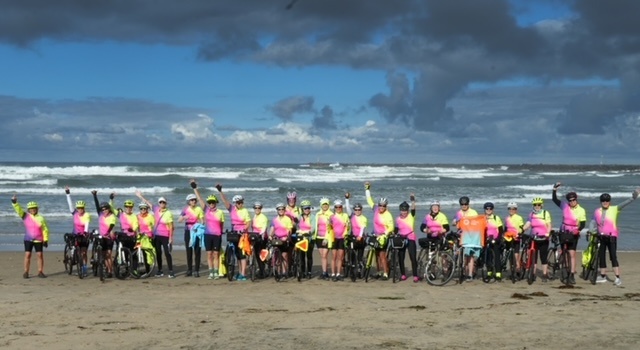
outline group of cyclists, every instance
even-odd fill
[[[308,239],[309,245],[300,262],[305,278],[312,278],[313,252],[317,248],[321,261],[320,279],[338,281],[343,279],[345,243],[354,240],[358,258],[362,259],[367,235],[372,235],[377,241],[375,248],[377,277],[383,280],[389,279],[389,267],[386,254],[390,237],[402,237],[406,242],[398,253],[400,264],[400,280],[406,280],[408,276],[403,263],[408,249],[413,282],[419,282],[422,278],[418,272],[417,251],[417,235],[415,231],[416,199],[413,193],[399,205],[399,214],[395,218],[388,209],[388,201],[384,196],[374,202],[369,181],[364,183],[366,203],[373,211],[371,229],[361,202],[351,206],[349,193],[332,202],[324,196],[319,202],[320,207],[314,214],[311,200],[302,200],[299,204],[296,192],[287,192],[286,201],[275,206],[276,216],[270,219],[262,212],[263,203],[253,202],[253,216],[245,206],[245,199],[240,195],[234,195],[229,202],[220,184],[216,184],[217,194],[211,193],[204,200],[194,179],[189,182],[194,194],[189,194],[177,221],[184,224],[184,240],[187,264],[186,276],[200,277],[201,249],[205,248],[209,279],[216,280],[222,277],[220,262],[223,234],[230,232],[242,235],[257,234],[263,239],[254,244],[253,250],[237,249],[238,273],[234,278],[238,281],[246,281],[247,254],[257,254],[266,247],[269,240],[281,240],[285,267],[294,246],[292,236]],[[535,237],[538,244],[543,282],[548,280],[547,252],[552,225],[551,215],[544,207],[544,200],[539,197],[533,198],[531,212],[522,217],[515,202],[507,203],[508,215],[502,218],[494,213],[494,202],[484,202],[482,214],[471,208],[469,196],[459,198],[460,207],[451,222],[441,210],[439,201],[433,201],[418,230],[432,240],[440,240],[449,232],[464,234],[466,224],[473,218],[482,219],[484,232],[480,243],[469,245],[464,251],[466,280],[473,280],[476,261],[482,248],[494,249],[494,256],[501,256],[503,249],[513,247],[518,255],[521,237],[526,234]],[[155,205],[136,190],[136,195],[141,201],[138,205],[139,213],[134,213],[135,203],[130,199],[123,201],[123,210],[114,206],[115,193],[110,193],[109,200],[100,202],[95,189],[92,193],[98,216],[97,230],[102,239],[108,278],[113,275],[112,253],[116,232],[133,237],[139,234],[152,238],[156,252],[158,269],[155,276],[164,277],[162,252],[166,260],[169,278],[175,278],[172,256],[172,248],[176,226],[173,216],[164,197],[160,197]],[[594,211],[588,229],[600,236],[600,274],[596,282],[607,282],[605,257],[607,249],[615,276],[614,285],[622,285],[616,251],[619,234],[617,218],[620,211],[638,197],[640,189],[636,189],[630,198],[617,205],[611,205],[611,196],[604,192],[600,197],[601,206]],[[568,250],[571,258],[569,284],[575,284],[576,262],[575,253],[580,233],[587,225],[587,216],[575,192],[569,192],[560,200],[558,193],[561,183],[553,185],[551,200],[562,210],[562,221],[559,227],[559,237]],[[25,249],[23,278],[29,278],[31,253],[35,249],[38,259],[38,277],[45,278],[42,251],[48,246],[49,230],[36,202],[29,202],[25,213],[14,194],[11,200],[15,210],[25,225],[24,245]],[[84,235],[88,232],[91,218],[82,199],[73,205],[69,187],[65,187],[68,206],[73,218],[73,234]],[[79,273],[87,274],[87,240],[83,240],[80,246],[83,266]],[[502,268],[498,259],[493,260],[495,275],[488,276],[498,281],[502,280]],[[264,262],[257,258],[260,274],[264,273]],[[227,214],[230,222],[229,229],[224,230]],[[221,200],[223,208],[218,207]]]

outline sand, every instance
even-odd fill
[[[559,280],[543,284],[539,279],[533,284],[507,282],[486,284],[479,281],[458,285],[453,281],[443,287],[434,287],[424,283],[380,281],[332,282],[315,279],[299,282],[293,280],[277,283],[272,279],[253,282],[214,281],[184,276],[185,262],[184,252],[174,252],[177,279],[153,278],[142,280],[124,280],[110,279],[103,283],[93,276],[82,280],[64,273],[60,252],[45,252],[47,278],[22,278],[23,252],[2,252],[0,256],[0,348],[7,349],[114,349],[150,348],[157,349],[275,349],[482,349],[486,348],[509,349],[591,349],[605,347],[609,349],[637,349],[640,338],[640,253],[620,253],[624,286],[616,287],[611,283],[592,285],[580,279],[574,288],[562,288]],[[31,274],[36,275],[34,258]],[[525,298],[513,298],[517,292]]]

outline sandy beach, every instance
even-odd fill
[[[175,349],[253,348],[264,349],[379,349],[468,349],[489,348],[522,349],[568,348],[589,349],[605,347],[611,349],[635,349],[640,340],[640,253],[620,253],[623,286],[617,288],[611,283],[592,285],[580,279],[574,288],[563,288],[558,280],[543,284],[539,279],[533,284],[504,282],[487,284],[477,281],[458,285],[453,281],[441,288],[407,281],[394,284],[390,281],[327,282],[316,279],[300,282],[292,280],[276,283],[273,279],[242,282],[214,281],[184,276],[185,262],[184,252],[174,252],[177,279],[153,278],[145,280],[125,280],[109,279],[103,284],[95,276],[81,280],[64,272],[61,252],[45,252],[47,278],[22,278],[23,252],[2,252],[0,256],[0,330],[0,347],[7,349],[69,349],[90,347],[94,349],[132,348]],[[34,259],[31,274],[36,275]]]

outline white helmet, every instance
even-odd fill
[[[517,209],[518,207],[517,203],[513,202],[509,202],[507,206],[507,208],[513,208]]]
[[[187,202],[191,200],[197,200],[197,199],[196,195],[192,194],[189,194],[186,198],[186,200]]]
[[[244,198],[240,195],[235,195],[234,197],[233,195],[232,201],[235,202],[243,202],[244,200]]]
[[[440,202],[437,200],[433,200],[430,204],[430,206],[435,206],[433,205],[440,206]]]
[[[339,200],[335,200],[333,204],[334,204],[334,207],[341,207],[343,206],[343,202],[342,201],[338,199]]]

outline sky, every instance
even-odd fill
[[[0,161],[239,163],[506,163],[636,164],[640,154],[640,21],[640,1],[628,0],[466,0],[450,1],[428,0],[248,0],[240,1],[108,0],[4,0],[0,22]]]

